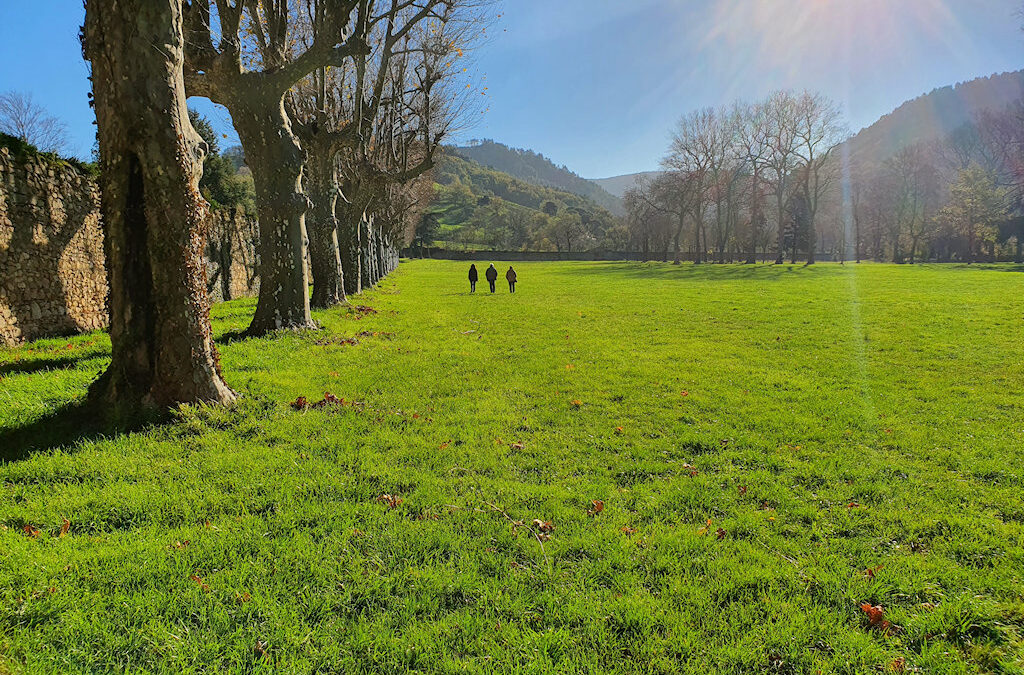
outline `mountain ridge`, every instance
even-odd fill
[[[620,198],[607,192],[601,186],[578,175],[563,165],[559,166],[543,155],[531,150],[511,147],[490,139],[472,140],[468,145],[458,146],[451,149],[454,153],[464,158],[513,177],[536,185],[579,195],[586,198],[615,215],[624,216],[625,211]]]

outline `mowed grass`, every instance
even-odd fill
[[[234,409],[185,408],[172,421],[128,433],[79,437],[55,410],[78,399],[106,362],[110,341],[100,333],[0,352],[0,426],[9,433],[0,480],[0,672],[540,672],[1020,673],[1024,667],[1024,276],[1020,267],[838,266],[685,266],[599,263],[518,264],[519,293],[467,294],[466,264],[412,260],[376,290],[354,300],[377,313],[337,310],[316,314],[325,330],[221,342],[225,379],[245,397]],[[254,304],[246,299],[214,308],[218,336],[245,328]],[[296,411],[289,404],[301,395],[318,402],[326,391],[357,404]],[[26,429],[38,434],[40,449],[25,448]],[[873,627],[861,604],[882,608]]]

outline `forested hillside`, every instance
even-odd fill
[[[653,180],[662,174],[662,171],[646,171],[637,173],[629,174],[606,178],[596,179],[591,179],[592,182],[598,185],[611,194],[620,198],[624,197],[627,191],[638,186],[641,181],[646,180]]]
[[[542,155],[529,150],[511,148],[491,140],[484,140],[454,149],[458,154],[473,161],[527,182],[583,196],[617,215],[624,215],[624,209],[620,199],[609,193],[600,186],[577,175],[564,166],[559,167]]]
[[[854,136],[851,140],[851,155],[860,162],[880,164],[907,147],[920,143],[926,143],[943,139],[967,124],[972,124],[980,113],[1002,111],[1024,98],[1024,70],[994,75],[940,88],[905,103]]]
[[[426,245],[440,244],[453,247],[513,250],[581,250],[611,243],[605,240],[614,231],[617,220],[610,212],[583,196],[538,185],[481,165],[449,151],[435,170],[435,199],[417,231],[416,243]]]

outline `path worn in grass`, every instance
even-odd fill
[[[464,264],[414,261],[359,302],[377,313],[318,313],[325,331],[221,342],[226,379],[246,397],[235,410],[186,409],[170,423],[116,435],[84,434],[73,403],[106,362],[110,342],[100,333],[0,352],[0,438],[9,461],[0,473],[0,671],[318,672],[873,672],[1019,672],[1024,665],[1024,558],[1022,554],[1024,427],[1024,274],[1009,269],[819,265],[812,268],[565,263],[519,265],[519,293],[467,295]],[[254,303],[242,300],[215,308],[215,332],[223,337],[245,327]],[[329,391],[348,404],[296,411],[288,404],[301,395],[318,402]]]

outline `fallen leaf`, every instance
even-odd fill
[[[190,576],[190,579],[196,582],[204,592],[209,592],[209,586],[205,583],[203,579],[197,575],[194,574]]]
[[[630,535],[634,534],[638,531],[636,529],[628,526],[623,526],[620,530],[621,532]]]
[[[726,537],[727,533],[723,528],[719,527],[716,532],[716,533],[718,540],[722,540]]]
[[[743,496],[747,494],[748,490],[748,486],[744,485],[740,485],[742,486],[738,486],[738,490],[739,496]]]
[[[901,632],[902,629],[897,625],[892,623],[884,618],[884,609],[880,606],[874,606],[866,602],[861,604],[860,608],[865,614],[868,621],[869,628],[877,630],[885,634],[895,634]]]
[[[707,534],[712,523],[712,519],[708,518],[705,526],[698,530],[698,535],[702,536]]]
[[[532,522],[533,526],[541,532],[546,534],[554,531],[555,527],[551,521],[543,521],[539,519],[534,519]]]
[[[183,549],[187,548],[190,544],[190,540],[186,540],[183,542],[175,541],[173,547],[176,549]]]
[[[246,592],[240,595],[236,593],[236,603],[240,605],[248,602],[251,598],[250,593]]]
[[[565,367],[565,369],[570,371],[575,369],[575,366],[572,364],[567,364]]]
[[[293,409],[297,410],[301,410],[307,408],[309,404],[305,396],[300,396],[290,404]]]
[[[447,441],[443,443],[439,446],[440,451],[441,450],[445,450],[450,446],[451,442],[452,441]]]
[[[524,443],[520,442],[513,442],[508,446],[512,449],[521,450],[525,447]]]
[[[875,579],[876,573],[883,569],[883,565],[880,564],[875,567],[867,569],[864,573],[867,577],[871,579]]]
[[[578,400],[575,400],[571,401],[571,406],[576,409],[579,409],[582,405],[582,401],[577,399]]]
[[[595,515],[601,513],[604,509],[604,502],[600,500],[592,500],[592,508],[587,510],[587,515]]]
[[[38,529],[33,526],[29,524],[26,524],[22,527],[25,533],[32,537],[38,537],[40,533]]]
[[[70,521],[66,518],[64,518],[63,521],[58,538],[62,538],[68,534],[71,525]]]
[[[889,669],[893,672],[898,673],[902,673],[906,672],[906,661],[904,657],[897,657],[891,661],[889,665]]]
[[[859,508],[861,505],[856,502],[850,502],[847,506],[848,510],[849,509]]]
[[[618,435],[622,435],[624,432],[624,428],[620,426],[615,428],[615,434]]]
[[[390,509],[394,509],[398,507],[404,500],[394,495],[388,494],[384,494],[377,498],[377,501],[387,504]]]

